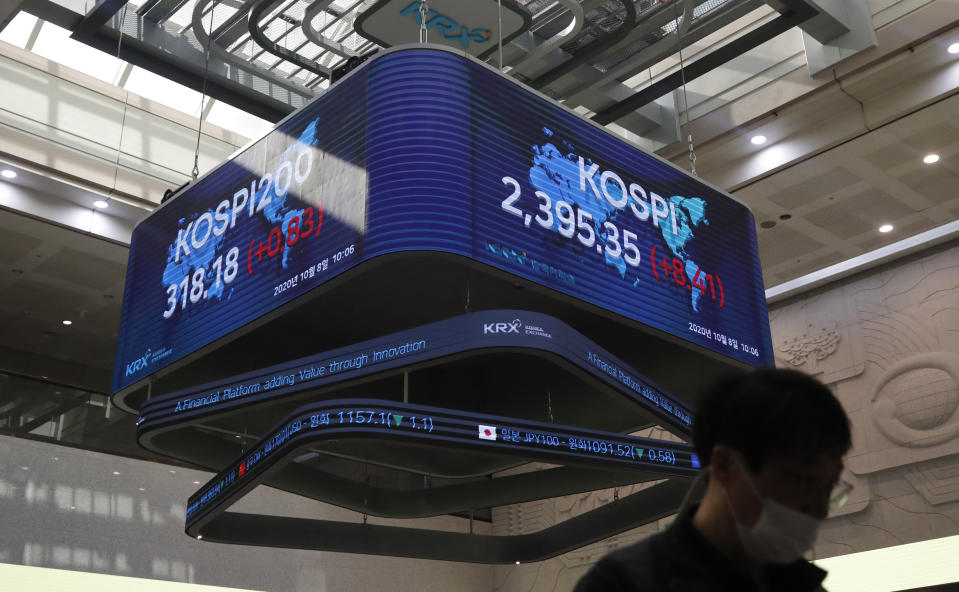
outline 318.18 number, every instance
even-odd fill
[[[170,284],[167,288],[167,301],[168,307],[163,313],[163,318],[170,318],[175,312],[178,306],[181,310],[186,309],[189,303],[195,304],[208,296],[210,290],[217,291],[222,284],[230,284],[236,277],[238,270],[238,263],[239,247],[233,247],[228,252],[225,258],[221,255],[216,258],[210,267],[211,274],[215,272],[215,279],[210,286],[206,284],[206,270],[203,266],[196,268],[192,274],[186,274],[178,284]]]

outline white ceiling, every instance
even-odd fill
[[[959,219],[959,95],[953,95],[937,103],[762,179],[733,193],[752,207],[759,226],[757,230],[765,284],[773,286]],[[936,164],[925,164],[922,157],[937,153],[941,158]],[[882,224],[890,224],[895,228],[886,234],[877,231]]]

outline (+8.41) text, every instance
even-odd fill
[[[167,287],[167,307],[163,312],[163,318],[169,318],[175,313],[177,309],[184,310],[191,304],[196,304],[214,295],[220,294],[223,287],[233,282],[237,275],[238,265],[239,247],[233,247],[227,253],[225,257],[221,254],[207,267],[196,267],[193,272],[185,275],[179,283],[171,284]]]

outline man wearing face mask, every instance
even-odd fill
[[[664,591],[813,592],[821,589],[825,572],[802,558],[815,542],[818,526],[828,513],[831,503],[841,498],[834,489],[843,467],[842,458],[851,446],[849,422],[838,400],[825,386],[805,374],[788,370],[764,369],[720,381],[702,396],[694,420],[693,443],[705,469],[706,489],[701,504],[682,509],[673,524],[663,532],[607,555],[580,580],[574,592]]]

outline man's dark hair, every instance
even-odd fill
[[[701,398],[694,418],[693,443],[704,467],[710,465],[712,449],[717,444],[724,444],[742,453],[751,470],[759,471],[767,459],[783,457],[816,459],[822,453],[846,454],[851,446],[850,423],[839,402],[829,389],[814,378],[797,371],[767,368],[724,378],[711,386]]]

